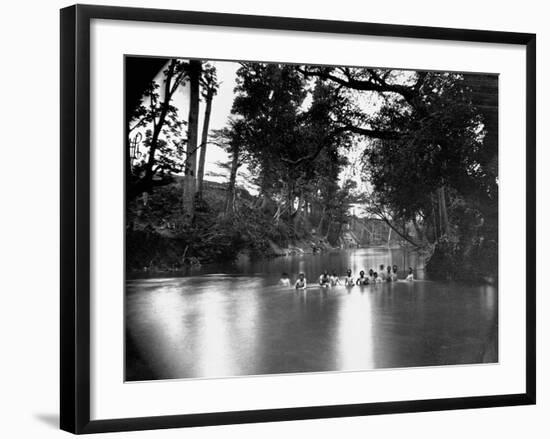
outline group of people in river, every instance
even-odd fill
[[[342,281],[334,270],[331,275],[326,269],[319,277],[319,286],[325,288],[341,285],[349,287],[373,284],[385,282],[395,282],[399,280],[398,275],[398,265],[388,265],[386,269],[382,263],[378,272],[371,268],[366,274],[362,269],[359,274],[359,277],[355,278],[352,274],[352,270],[348,269],[345,277]],[[298,277],[294,285],[295,290],[307,289],[307,280],[304,273],[299,273]],[[291,283],[288,273],[282,273],[279,284],[283,286],[290,287]],[[405,278],[406,281],[414,281],[413,267],[409,267],[407,276]]]

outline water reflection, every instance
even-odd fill
[[[230,266],[207,267],[192,276],[155,279],[128,280],[126,302],[126,380],[140,380],[346,370],[492,362],[498,361],[498,317],[496,288],[427,281],[385,283],[361,287],[321,289],[313,286],[324,269],[343,274],[349,267],[356,273],[383,264],[399,265],[401,278],[407,266],[421,267],[421,261],[401,250],[362,249],[319,255],[302,255],[265,261],[241,262]],[[288,272],[292,278],[301,270],[305,273],[312,287],[300,292],[276,285],[281,272]],[[416,277],[423,278],[421,268]]]
[[[344,300],[339,308],[338,317],[339,324],[337,332],[338,336],[334,343],[338,349],[338,370],[348,370],[371,369],[375,366],[373,356],[373,349],[372,326],[373,318],[371,306],[372,296],[368,291],[364,294],[368,287],[347,288],[348,297]]]

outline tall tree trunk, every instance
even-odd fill
[[[211,111],[212,106],[212,102],[214,94],[214,88],[210,87],[207,92],[206,101],[201,141],[201,146],[199,162],[198,173],[198,185],[197,192],[199,199],[202,199],[203,189],[203,183],[205,162],[208,138],[208,134]]]
[[[440,222],[440,218],[438,214],[436,214],[436,206],[438,207],[439,206],[439,202],[435,198],[433,192],[430,196],[431,200],[432,210],[431,214],[432,218],[434,233],[434,242],[438,240],[441,235],[442,235]]]
[[[237,173],[239,165],[239,160],[240,146],[232,146],[232,158],[230,174],[229,182],[226,196],[225,209],[225,215],[230,216],[233,214],[235,206],[235,190]]]
[[[339,224],[338,231],[337,233],[335,242],[336,242],[340,243],[340,239],[342,235],[343,224],[341,221]]]
[[[196,173],[198,129],[199,99],[199,84],[201,72],[201,62],[197,60],[190,60],[189,66],[190,101],[188,123],[188,137],[184,181],[183,198],[184,224],[190,224],[194,216],[194,203],[196,188]]]
[[[438,189],[438,197],[439,211],[442,234],[448,234],[449,232],[448,214],[447,211],[445,193],[445,187],[443,186]]]
[[[324,221],[325,215],[325,209],[324,207],[321,213],[321,217],[317,227],[317,233],[320,237],[323,234],[322,229]]]
[[[298,199],[298,206],[294,215],[294,219],[293,219],[295,230],[299,227],[299,224],[302,218],[303,209],[304,205],[304,199],[302,195],[300,195]]]
[[[294,186],[291,182],[290,177],[288,171],[287,174],[287,198],[288,214],[287,216],[289,225],[292,220],[293,213],[294,207],[294,201],[295,197],[294,192]]]
[[[426,240],[426,236],[424,231],[418,223],[418,222],[414,216],[412,220],[417,236],[417,240],[421,242],[427,241]]]
[[[324,239],[328,241],[328,239],[330,231],[332,224],[332,217],[330,217],[329,220],[326,234],[324,235]]]

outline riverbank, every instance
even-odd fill
[[[126,273],[169,273],[185,271],[209,264],[231,263],[242,258],[267,259],[284,256],[318,254],[343,248],[355,248],[382,244],[403,245],[394,233],[391,239],[387,227],[383,222],[352,217],[335,226],[319,229],[321,222],[318,218],[304,216],[300,219],[275,219],[272,206],[258,207],[257,200],[244,190],[240,190],[236,203],[235,211],[229,214],[222,209],[226,193],[224,185],[206,182],[204,197],[196,206],[195,217],[191,224],[182,223],[183,214],[181,210],[181,185],[177,182],[171,185],[159,188],[147,198],[133,201],[129,206],[126,233]],[[482,240],[479,235],[462,233],[453,240],[443,237],[434,244],[416,250],[426,262],[426,269],[431,278],[445,280],[475,280],[494,284],[499,274],[493,271],[497,266],[498,250],[491,240]]]
[[[271,240],[269,240],[270,252],[266,255],[272,257],[296,255],[297,254],[314,254],[326,251],[336,250],[340,248],[333,246],[325,239],[316,239],[312,237],[311,239],[305,239],[294,242],[285,247],[281,247]]]
[[[343,226],[333,222],[332,234],[314,229],[310,220],[304,216],[300,221],[290,218],[274,218],[273,203],[259,206],[256,199],[243,189],[238,190],[233,211],[229,212],[223,208],[227,194],[225,185],[205,181],[203,199],[197,200],[193,222],[189,224],[184,223],[181,207],[181,182],[177,180],[173,184],[158,188],[146,198],[133,200],[129,205],[126,232],[126,272],[172,272],[211,263],[230,263],[245,254],[253,258],[268,258],[298,254],[312,254],[334,249],[339,243],[339,231]],[[319,218],[314,221],[319,224]]]
[[[156,273],[161,274],[165,273],[184,272],[210,265],[230,264],[240,260],[251,259],[263,259],[268,260],[280,257],[296,255],[312,255],[340,249],[323,239],[305,239],[289,243],[285,246],[280,245],[269,238],[261,251],[253,247],[244,246],[236,253],[228,253],[226,258],[220,257],[212,258],[209,254],[204,257],[193,256],[189,253],[189,244],[185,239],[162,236],[152,231],[133,231],[127,238],[127,274],[148,273]],[[139,263],[146,260],[145,264]]]

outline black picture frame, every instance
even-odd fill
[[[61,274],[60,425],[62,429],[76,434],[136,430],[309,419],[329,417],[340,417],[535,404],[536,396],[535,268],[536,264],[536,176],[535,172],[536,108],[536,38],[535,34],[320,20],[167,10],[81,5],[74,5],[61,10],[61,61],[60,65],[61,103],[61,164]],[[215,413],[188,414],[120,419],[90,420],[90,132],[90,23],[92,19],[120,20],[299,31],[472,42],[499,43],[526,46],[526,157],[527,163],[526,226],[526,358],[525,393],[488,396],[307,407]]]

